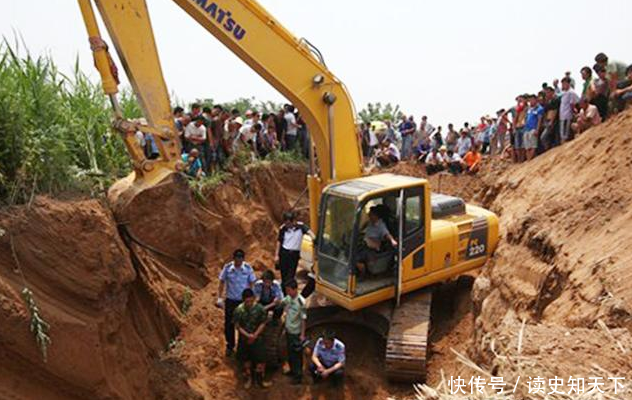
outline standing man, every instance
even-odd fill
[[[285,311],[285,324],[289,370],[289,374],[292,379],[292,384],[297,385],[302,383],[303,365],[303,344],[305,340],[306,322],[307,317],[305,304],[305,300],[298,292],[298,285],[296,281],[292,280],[287,283],[284,288],[287,295],[282,301]]]
[[[593,95],[590,102],[598,108],[602,120],[605,120],[609,116],[610,82],[605,67],[599,64],[595,64],[594,70],[597,76],[592,82],[592,86],[591,87]]]
[[[435,131],[435,129],[427,120],[427,116],[423,115],[425,116],[422,116],[419,128],[420,134],[429,138],[432,138]]]
[[[460,133],[460,137],[458,138],[456,148],[456,152],[462,157],[464,157],[467,152],[469,151],[472,146],[472,142],[470,138],[468,136],[468,132],[466,129],[462,129]]]
[[[392,143],[397,145],[398,141],[398,138],[394,128],[393,127],[391,121],[387,119],[385,122],[386,126],[386,128],[385,137]]]
[[[589,66],[584,66],[580,71],[582,78],[584,82],[582,88],[582,93],[581,97],[590,100],[592,99],[591,86],[592,88],[592,71]]]
[[[609,83],[609,92],[614,92],[617,88],[617,83],[625,78],[627,66],[625,63],[619,61],[609,60],[608,56],[604,53],[600,53],[595,56],[595,62],[600,65],[605,69],[607,78]]]
[[[530,160],[534,158],[538,144],[538,136],[542,125],[542,121],[544,113],[544,109],[538,102],[537,96],[533,94],[529,96],[529,106],[526,117],[524,139],[524,145],[526,153],[526,160]]]
[[[308,234],[314,239],[314,235],[310,230],[308,226],[301,222],[296,221],[296,216],[294,212],[290,211],[284,213],[284,222],[279,231],[277,244],[275,264],[281,273],[282,283],[284,289],[287,283],[295,279],[296,271],[300,257],[300,253],[303,235]]]
[[[459,135],[454,129],[453,123],[449,123],[448,126],[448,131],[446,137],[446,145],[448,150],[456,151],[457,141],[458,141]]]
[[[291,104],[286,104],[285,107],[284,119],[286,124],[285,138],[286,151],[290,151],[294,149],[297,139],[299,125],[298,125],[296,117],[294,113],[294,108]]]
[[[560,120],[560,136],[562,144],[572,139],[570,128],[574,113],[573,112],[574,105],[579,102],[579,97],[570,86],[570,80],[565,77],[562,81],[562,94],[560,98],[559,120]]]
[[[497,155],[502,154],[505,144],[505,138],[508,131],[509,120],[505,109],[501,109],[496,112],[497,118],[495,125],[495,132],[491,138],[491,144],[490,155],[493,156]]]
[[[404,161],[410,158],[412,154],[413,141],[413,137],[415,132],[415,127],[413,122],[411,119],[407,119],[405,115],[402,115],[402,121],[399,127],[400,132],[402,139],[402,145],[401,156]]]
[[[544,121],[544,129],[541,138],[540,138],[545,150],[549,149],[560,144],[559,133],[559,119],[558,117],[561,99],[555,95],[554,89],[548,86],[545,90],[545,103],[544,108],[545,112]]]
[[[344,368],[346,360],[345,349],[345,345],[341,341],[337,339],[335,333],[331,332],[326,332],[323,337],[319,338],[316,342],[312,356],[310,370],[315,384],[325,380],[330,379],[335,386],[340,386],[344,380]]]
[[[245,289],[251,289],[256,279],[253,269],[248,263],[244,262],[245,252],[240,249],[236,249],[233,254],[233,261],[224,266],[219,276],[219,281],[218,296],[216,305],[224,310],[225,314],[224,323],[226,346],[226,356],[232,356],[235,346],[235,336],[234,311],[242,303],[242,295]]]
[[[239,334],[239,338],[237,354],[238,360],[242,366],[245,379],[244,388],[247,390],[251,388],[253,382],[252,375],[252,368],[254,363],[255,369],[255,382],[263,388],[267,388],[271,386],[271,382],[265,381],[265,344],[261,335],[265,327],[267,318],[266,312],[261,304],[257,303],[252,289],[248,288],[242,292],[242,303],[234,310],[234,322]]]
[[[575,89],[575,82],[574,78],[571,77],[571,73],[570,71],[566,71],[565,74],[565,78],[568,78],[570,82],[569,82],[572,89]]]
[[[204,150],[204,146],[206,142],[207,138],[207,129],[205,125],[205,118],[201,115],[197,115],[186,127],[184,133],[186,152],[188,152],[193,148],[197,148],[200,153],[200,157],[204,160],[205,155]]]
[[[526,95],[519,95],[516,99],[516,106],[514,107],[512,127],[514,127],[513,150],[514,161],[519,163],[523,162],[525,158],[524,137],[527,106],[526,101]],[[556,84],[556,81],[554,81],[554,88]]]

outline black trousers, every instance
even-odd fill
[[[298,380],[302,379],[303,369],[303,349],[302,344],[300,339],[300,335],[291,334],[286,332],[286,341],[287,345],[288,361],[290,368],[290,374],[293,379]]]
[[[332,374],[328,377],[331,381],[333,385],[338,386],[342,385],[344,381],[344,368],[342,368],[337,370]],[[318,372],[315,364],[311,363],[309,367],[310,372],[315,383],[320,383],[323,379]]]
[[[307,281],[301,292],[301,296],[306,299],[314,292],[315,288],[315,279],[310,276],[308,276]]]
[[[432,175],[436,173],[440,172],[444,170],[444,167],[441,165],[428,165],[427,163],[426,167],[426,171],[428,175]]]
[[[235,327],[233,319],[234,312],[237,307],[241,304],[241,301],[226,299],[225,304],[224,332],[225,336],[226,346],[227,349],[232,351],[235,347]]]
[[[281,273],[282,285],[283,292],[285,293],[285,287],[287,283],[295,279],[296,272],[298,264],[300,257],[300,251],[292,251],[281,248],[279,256],[279,268]]]

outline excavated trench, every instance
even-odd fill
[[[223,359],[222,313],[213,306],[219,269],[236,247],[243,247],[257,270],[271,267],[275,242],[275,232],[283,212],[298,200],[298,210],[307,218],[306,200],[300,198],[304,188],[304,167],[272,165],[254,169],[205,194],[202,203],[182,184],[160,186],[137,198],[132,206],[115,216],[104,203],[94,200],[65,202],[40,197],[29,207],[14,207],[1,210],[0,221],[4,234],[0,239],[0,324],[5,327],[0,334],[0,375],[0,399],[166,398],[179,399],[249,397],[239,386],[235,366]],[[345,396],[380,397],[395,393],[410,394],[410,386],[389,386],[380,375],[384,342],[376,335],[368,334],[353,326],[339,326],[335,328],[349,345],[350,372]],[[44,363],[29,328],[30,316],[19,294],[25,286],[31,289],[43,317],[50,326],[51,343],[48,348],[48,360]],[[278,376],[278,384],[267,394],[283,396],[297,391]],[[186,316],[182,311],[185,301],[191,304]],[[304,396],[314,396],[310,389],[304,388]],[[327,398],[341,393],[323,391]]]
[[[244,392],[235,365],[223,357],[223,312],[214,307],[219,269],[235,248],[242,247],[257,271],[272,266],[276,230],[283,212],[298,200],[305,187],[303,166],[269,165],[256,167],[197,197],[178,184],[156,188],[115,218],[107,206],[96,200],[64,201],[38,197],[31,205],[0,209],[0,399],[94,399],[363,398],[409,398],[414,395],[409,385],[390,385],[383,378],[383,341],[355,326],[335,327],[349,347],[348,381],[343,391],[309,387],[292,387],[277,373],[272,390]],[[632,369],[632,311],[632,273],[629,269],[632,239],[631,177],[616,171],[632,166],[631,145],[632,115],[628,112],[523,166],[512,166],[501,161],[486,167],[479,177],[432,176],[432,188],[489,207],[501,216],[501,243],[494,257],[479,276],[463,277],[439,287],[434,297],[427,383],[439,387],[450,375],[469,377],[477,373],[463,363],[464,357],[508,380],[519,373],[548,378],[602,374],[625,377]],[[28,286],[42,316],[50,326],[46,363],[29,329],[31,316],[20,294]],[[400,164],[392,172],[423,176],[418,166]],[[305,200],[297,205],[306,219]]]

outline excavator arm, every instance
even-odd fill
[[[297,39],[254,0],[172,0],[296,106],[307,124],[316,152],[318,167],[309,177],[311,224],[313,229],[317,228],[317,213],[320,194],[324,186],[335,181],[359,177],[362,173],[361,151],[356,133],[353,104],[345,87],[326,67],[319,52],[306,41]],[[179,148],[168,95],[161,68],[145,0],[78,0],[88,32],[97,67],[101,75],[105,92],[110,96],[115,112],[117,129],[121,132],[133,162],[135,174],[132,192],[155,185],[179,168]],[[96,4],[148,122],[147,128],[123,121],[116,100],[117,87],[112,64],[107,54],[107,48],[101,38],[91,2]],[[159,160],[146,160],[133,139],[133,133],[138,129],[154,134],[160,153]],[[201,71],[183,71],[182,73],[197,73]]]

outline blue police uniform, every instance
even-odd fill
[[[236,267],[232,261],[223,267],[218,279],[225,284],[226,289],[225,312],[225,319],[224,323],[226,344],[226,348],[228,352],[232,352],[235,346],[235,327],[233,319],[233,315],[236,308],[241,304],[243,291],[251,286],[256,280],[253,268],[247,263],[243,262],[240,267]]]

